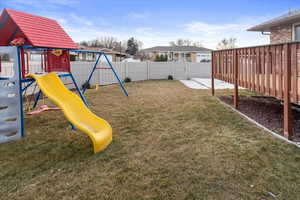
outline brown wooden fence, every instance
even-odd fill
[[[212,55],[212,79],[216,78],[230,83],[235,84],[235,94],[234,103],[236,108],[238,108],[238,86],[244,87],[251,90],[268,96],[272,96],[284,101],[284,132],[286,137],[290,138],[292,135],[291,110],[290,103],[300,104],[300,78],[300,42],[295,42],[293,43],[289,43],[261,46],[224,50],[214,51]],[[212,92],[214,95],[214,83],[212,82]]]

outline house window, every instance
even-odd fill
[[[296,41],[300,41],[300,25],[296,25],[294,28],[295,39]]]

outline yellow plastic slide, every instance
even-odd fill
[[[65,116],[74,126],[88,135],[92,141],[95,153],[100,151],[104,149],[111,143],[112,139],[112,128],[108,122],[92,113],[88,108],[83,102],[80,97],[75,94],[68,89],[64,85],[58,76],[54,73],[49,73],[49,74],[41,76],[30,74],[29,73],[28,77],[35,79],[38,85],[44,94],[54,102],[57,106],[61,108]]]

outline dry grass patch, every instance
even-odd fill
[[[4,199],[185,199],[272,199],[268,192],[276,194],[279,199],[299,199],[300,173],[300,150],[294,146],[281,142],[240,117],[240,116],[221,104],[206,90],[193,90],[185,87],[176,81],[148,81],[126,84],[131,97],[125,98],[117,86],[102,87],[97,91],[92,89],[88,93],[88,100],[91,104],[93,111],[111,123],[113,130],[114,142],[103,152],[93,155],[90,142],[84,134],[72,131],[63,116],[60,112],[47,112],[35,117],[28,117],[26,121],[27,135],[25,139],[0,145],[0,197]]]

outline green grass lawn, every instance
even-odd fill
[[[104,151],[93,155],[91,143],[85,134],[72,131],[60,111],[52,111],[33,117],[29,117],[25,120],[27,137],[21,140],[8,143],[0,144],[0,199],[10,200],[15,199],[120,199],[124,200],[151,199],[203,199],[207,200],[214,199],[226,200],[230,199],[274,199],[267,192],[277,195],[277,199],[295,200],[300,198],[300,149],[275,138],[242,118],[229,108],[221,104],[215,97],[211,97],[209,90],[194,90],[187,88],[177,81],[148,81],[126,84],[131,97],[125,98],[117,85],[102,87],[98,90],[89,90],[87,96],[92,110],[111,124],[113,128],[113,143]],[[218,91],[218,94],[225,94],[229,91]]]

